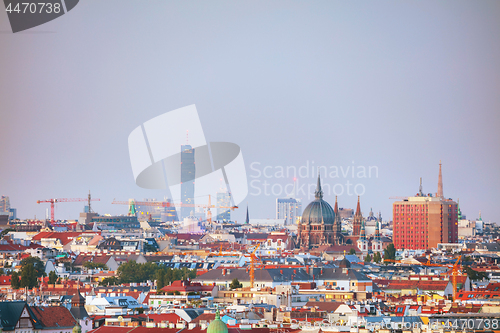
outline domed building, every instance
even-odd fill
[[[337,245],[342,243],[341,226],[340,217],[338,213],[337,199],[335,205],[335,211],[327,202],[323,200],[323,193],[321,187],[320,175],[318,175],[317,187],[315,193],[315,200],[310,203],[304,210],[301,221],[299,225],[298,235],[299,237],[298,243],[301,249],[309,249],[325,245]]]
[[[228,333],[228,328],[226,324],[220,319],[220,314],[218,309],[217,309],[215,318],[209,325],[206,333]]]

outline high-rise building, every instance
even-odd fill
[[[301,200],[293,198],[276,198],[276,219],[285,219],[284,225],[290,225],[295,224],[297,220],[297,217],[301,216],[302,212],[301,205]]]
[[[230,207],[231,205],[231,197],[229,192],[225,191],[226,192],[217,192],[217,207]],[[231,220],[231,218],[230,209],[226,208],[217,208],[217,220],[220,221],[224,221],[226,222]]]
[[[440,162],[438,188],[437,196],[427,195],[423,194],[421,190],[413,197],[408,197],[407,199],[393,203],[393,241],[396,249],[425,249],[437,247],[437,243],[456,243],[458,240],[458,204],[450,199],[444,199],[443,192],[441,169],[441,163]]]
[[[195,175],[195,149],[188,145],[182,145],[181,148],[181,204],[194,204]],[[181,207],[181,219],[190,216],[190,212],[195,209],[192,207]]]
[[[291,225],[296,223],[298,218],[302,215],[301,200],[296,198],[296,184],[294,179],[294,185],[292,193],[288,194],[286,198],[276,198],[276,219],[284,219],[284,225]]]
[[[0,214],[5,215],[10,215],[10,201],[8,196],[0,196]]]

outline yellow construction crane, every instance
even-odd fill
[[[254,287],[254,283],[255,275],[254,276],[255,263],[258,259],[259,261],[258,257],[255,254],[259,247],[260,247],[260,242],[250,254],[250,285],[252,289]]]
[[[129,208],[129,216],[132,210],[135,213],[135,206],[142,206],[140,205],[163,207],[199,207],[203,208],[207,210],[207,220],[211,225],[212,221],[212,217],[211,208],[224,209],[229,209],[233,210],[239,207],[237,206],[219,206],[211,204],[211,197],[212,196],[208,195],[208,204],[193,204],[175,203],[168,201],[162,201],[164,202],[156,201],[137,201],[133,200],[127,201],[118,201],[114,200],[111,204],[116,204],[129,205],[130,207],[134,207],[133,209]]]

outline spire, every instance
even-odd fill
[[[479,212],[479,216],[478,220],[481,221],[482,221],[481,212],[480,210]]]
[[[437,197],[442,198],[443,196],[443,189],[442,172],[442,166],[441,161],[440,159],[439,168],[438,185]]]
[[[338,213],[338,207],[337,196],[335,196],[335,202],[334,211],[337,216]]]
[[[321,188],[321,184],[319,171],[318,169],[318,174],[317,187],[315,193],[315,198],[318,199],[322,199],[323,197],[323,192]]]
[[[248,206],[247,204],[247,208],[246,217],[245,224],[249,224],[249,213]]]
[[[359,215],[357,216],[361,215],[360,204],[360,197],[358,194],[358,199],[356,211],[355,215]]]

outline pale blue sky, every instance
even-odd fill
[[[110,205],[113,199],[162,197],[166,192],[140,189],[135,185],[128,156],[127,137],[132,130],[154,116],[195,103],[208,141],[231,141],[241,146],[249,177],[257,175],[249,166],[256,161],[263,167],[315,165],[334,166],[377,166],[379,177],[324,179],[331,186],[348,181],[363,185],[365,192],[361,199],[363,213],[382,210],[383,219],[392,219],[392,196],[414,195],[418,190],[419,177],[423,177],[424,192],[436,192],[439,160],[443,162],[444,196],[460,200],[462,211],[475,220],[480,209],[485,220],[498,221],[500,118],[500,3],[496,1],[256,1],[220,2],[149,0],[84,0],[65,16],[22,33],[11,34],[6,13],[0,12],[0,195],[9,195],[21,218],[44,217],[47,205],[36,205],[36,199],[85,197],[89,189],[102,201],[93,205],[99,213],[126,213],[126,207]],[[276,196],[250,195],[241,206],[249,204],[251,218],[274,217]],[[75,219],[83,208],[81,203],[60,203],[55,217]],[[345,194],[339,197],[339,206],[355,208],[356,196]],[[285,186],[291,179],[271,178],[268,182]],[[243,220],[245,208],[234,215]],[[302,183],[314,183],[316,179],[306,178]],[[324,196],[333,205],[333,194]]]

